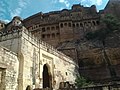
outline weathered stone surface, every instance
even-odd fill
[[[11,51],[6,48],[0,47],[0,70],[1,74],[0,77],[1,75],[0,80],[0,90],[16,90],[17,88],[18,82],[17,84],[18,72],[19,62],[17,57],[17,53],[16,55],[15,53]]]
[[[61,43],[61,42],[74,40],[81,39],[83,38],[86,33],[93,30],[93,31],[97,29],[99,25],[99,16],[94,5],[90,7],[85,7],[79,4],[76,4],[75,6],[74,4],[70,10],[64,9],[60,11],[55,11],[47,13],[38,13],[23,20],[23,22],[26,28],[34,34],[34,35],[48,43],[54,46],[55,47]]]
[[[13,19],[7,28],[13,27],[18,28],[18,29],[14,31],[9,29],[8,30],[7,32],[3,32],[6,34],[2,34],[0,37],[0,45],[5,47],[6,49],[7,47],[6,51],[2,48],[1,47],[0,53],[1,57],[0,58],[0,71],[1,73],[1,69],[5,69],[6,75],[4,75],[5,81],[4,79],[5,86],[4,84],[0,84],[3,88],[3,85],[6,90],[25,90],[29,85],[32,89],[35,88],[44,88],[42,87],[48,88],[46,87],[57,89],[59,88],[59,83],[69,81],[67,82],[73,83],[75,82],[76,74],[77,74],[76,69],[77,66],[73,59],[58,51],[52,46],[42,41],[34,36],[23,26],[20,29],[16,22],[20,22],[19,17],[18,19],[17,17]],[[46,67],[47,69],[43,68]],[[12,33],[10,32],[11,30],[12,32]],[[49,82],[49,84],[46,83]],[[45,75],[44,73],[45,71]]]

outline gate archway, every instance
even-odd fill
[[[51,88],[52,86],[52,77],[50,72],[50,68],[46,63],[43,67],[43,88]]]

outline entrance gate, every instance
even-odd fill
[[[51,78],[50,70],[48,69],[50,69],[47,65],[46,63],[43,67],[43,88],[51,88],[52,86],[52,82],[51,84],[52,80],[52,76]]]

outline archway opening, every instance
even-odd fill
[[[52,81],[51,77],[48,66],[47,65],[46,63],[43,67],[43,88],[51,88],[51,79]]]

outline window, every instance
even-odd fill
[[[66,71],[66,77],[68,75]]]
[[[45,38],[45,35],[43,33],[42,38]]]
[[[96,21],[97,25],[99,25],[101,23],[98,21]]]
[[[93,25],[96,25],[95,22],[96,21],[93,21]]]
[[[51,27],[51,30],[55,30],[55,27]]]
[[[1,23],[1,27],[4,27],[3,23],[2,25]]]
[[[84,24],[80,23],[80,27],[83,27],[83,25]]]
[[[62,24],[61,22],[60,27],[63,28],[63,23]]]
[[[61,35],[58,33],[56,33],[56,35]]]
[[[71,23],[67,24],[70,26],[68,27],[71,27]]]
[[[64,23],[64,26],[67,26],[67,23]]]
[[[42,28],[42,32],[45,32],[45,28]]]
[[[50,30],[50,27],[47,27],[47,30]]]
[[[75,24],[73,24],[73,27],[75,27]]]
[[[53,32],[52,34],[52,38],[55,38],[55,34]]]
[[[79,24],[77,22],[76,26],[79,27]]]
[[[50,38],[50,34],[47,34],[47,38]]]

